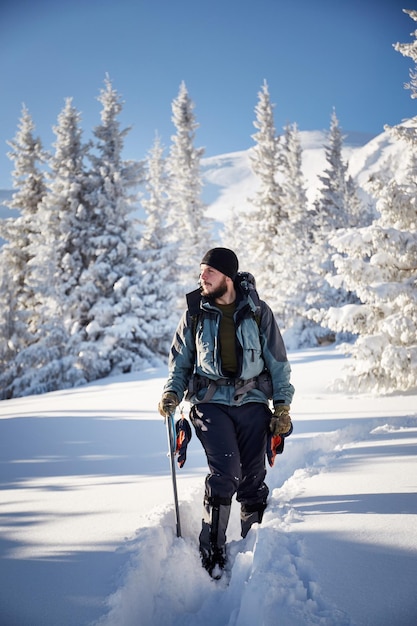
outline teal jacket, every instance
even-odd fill
[[[246,381],[255,379],[267,369],[273,386],[270,397],[273,401],[289,405],[293,399],[294,388],[290,381],[291,370],[282,337],[270,307],[263,301],[238,291],[234,317],[236,330],[237,358],[237,374],[234,380],[227,379],[223,373],[219,345],[219,326],[222,313],[211,301],[201,296],[198,290],[187,295],[189,307],[183,314],[176,331],[169,355],[169,375],[163,391],[175,392],[181,402],[188,389],[187,400],[194,404],[204,401],[235,406],[251,402],[269,403],[268,395],[261,389],[249,386],[248,391],[236,397],[235,381],[244,388]],[[210,380],[221,384],[212,385],[215,391],[210,394],[210,400],[206,399]],[[192,383],[199,379],[199,389]]]

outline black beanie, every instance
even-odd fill
[[[210,250],[205,254],[200,264],[205,264],[210,266],[234,280],[238,271],[238,259],[235,253],[231,250],[226,248],[218,247]]]

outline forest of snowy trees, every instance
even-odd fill
[[[258,184],[247,212],[237,214],[231,209],[223,231],[217,237],[202,198],[201,148],[195,147],[197,124],[192,101],[183,82],[172,104],[172,121],[175,129],[168,152],[158,136],[143,162],[123,160],[124,139],[129,129],[120,127],[119,116],[124,104],[107,76],[100,94],[101,119],[88,142],[83,140],[80,115],[69,98],[57,120],[53,153],[45,152],[28,109],[23,108],[16,136],[10,142],[14,192],[7,206],[19,215],[0,221],[0,237],[6,242],[0,249],[0,400],[71,387],[107,376],[154,366],[167,358],[170,341],[188,290],[195,288],[200,261],[205,251],[214,245],[231,246],[244,258],[256,278],[260,294],[272,307],[290,349],[338,341],[351,356],[351,368],[339,386],[386,393],[417,387],[417,116],[389,130],[408,156],[408,168],[398,173],[387,168],[367,183],[366,190],[357,187],[342,156],[343,134],[334,110],[325,147],[326,167],[319,177],[314,202],[308,201],[302,169],[302,151],[297,124],[289,124],[277,134],[267,81],[261,86],[256,104],[251,165]],[[395,49],[416,63],[406,86],[417,99],[417,31],[413,43],[396,44]],[[406,12],[417,22],[417,11]]]

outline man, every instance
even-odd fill
[[[158,407],[161,415],[167,416],[173,413],[188,389],[187,398],[191,404],[190,418],[196,433],[205,451],[210,472],[206,477],[203,520],[199,539],[202,563],[212,577],[219,578],[226,562],[226,532],[233,495],[241,505],[241,531],[244,538],[253,523],[260,523],[267,504],[268,489],[265,483],[265,454],[268,434],[286,436],[293,430],[288,409],[295,391],[290,381],[290,369],[281,335],[269,306],[258,298],[256,291],[242,289],[238,278],[238,259],[232,250],[220,247],[209,250],[201,260],[200,289],[187,295],[188,309],[184,312],[175,334],[169,357],[169,375]],[[274,401],[274,414],[269,407],[269,397]]]

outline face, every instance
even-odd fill
[[[202,295],[213,299],[220,298],[227,292],[227,283],[226,276],[217,270],[208,265],[202,264],[201,266],[200,277],[201,291]]]

